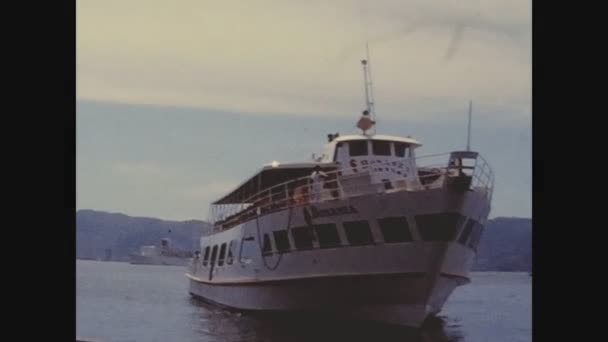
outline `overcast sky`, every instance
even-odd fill
[[[389,0],[362,1],[270,0],[231,1],[77,0],[77,207],[121,212],[134,215],[176,219],[206,218],[208,203],[271,160],[298,160],[320,151],[327,132],[337,132],[355,133],[354,122],[365,104],[360,61],[365,55],[365,43],[369,41],[379,132],[413,136],[423,142],[419,155],[463,148],[466,141],[466,122],[468,99],[474,100],[472,145],[491,162],[497,177],[492,216],[531,216],[531,2],[518,0],[403,1]]]

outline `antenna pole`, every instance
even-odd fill
[[[374,135],[376,131],[375,124],[376,116],[374,106],[373,91],[371,73],[371,65],[369,62],[369,47],[367,42],[366,44],[366,59],[362,60],[361,62],[363,66],[364,76],[364,81],[366,101],[366,107],[367,113],[371,114],[371,119],[374,123],[373,128],[374,126]]]
[[[366,107],[367,111],[371,113],[371,112],[368,89],[368,83],[367,64],[367,60],[362,60],[361,62],[363,66],[364,76],[365,97],[366,99]]]
[[[469,101],[468,126],[467,141],[467,145],[466,150],[469,151],[470,151],[470,143],[471,125],[472,107],[472,100]]]
[[[369,106],[370,114],[371,114],[374,121],[376,120],[375,108],[375,104],[373,90],[372,76],[371,69],[371,62],[369,50],[369,45],[370,44],[366,43],[366,56],[368,64],[367,73],[368,71],[369,89]]]

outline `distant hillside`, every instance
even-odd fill
[[[162,238],[169,237],[177,248],[192,250],[196,248],[202,232],[212,227],[207,222],[195,220],[180,222],[141,217],[132,217],[122,214],[80,209],[77,213],[77,241],[76,252],[77,258],[86,259],[93,259],[104,258],[107,249],[112,249],[112,260],[127,261],[129,254],[137,250],[143,245],[158,245]],[[532,225],[531,219],[521,218],[501,218],[490,219],[482,236],[475,265],[473,269],[477,271],[530,271],[532,263],[531,241]]]
[[[128,254],[138,250],[141,245],[159,245],[162,238],[170,238],[174,247],[189,250],[193,250],[197,244],[204,229],[209,229],[210,225],[204,221],[194,220],[181,222],[177,221],[166,221],[153,218],[133,217],[117,213],[112,213],[90,210],[78,210],[76,217],[76,257],[83,259],[91,259],[104,258],[107,248],[112,250],[112,260],[128,260]]]
[[[483,234],[479,245],[477,259],[473,270],[486,271],[531,271],[532,267],[532,220],[525,218],[511,218],[499,217],[489,221]]]

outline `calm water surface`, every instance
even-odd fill
[[[473,273],[471,283],[455,290],[437,320],[421,331],[367,323],[296,317],[248,315],[230,312],[204,304],[190,298],[187,290],[188,284],[183,267],[165,266],[132,265],[125,263],[102,262],[77,260],[77,337],[91,341],[142,342],[163,341],[246,342],[333,341],[419,341],[429,342],[442,341],[465,342],[531,342],[531,279],[527,273]]]

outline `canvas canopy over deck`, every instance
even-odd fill
[[[306,179],[311,176],[317,166],[324,172],[331,173],[338,169],[338,163],[332,163],[308,162],[306,163],[275,163],[267,165],[263,167],[251,177],[242,183],[232,191],[212,203],[210,210],[210,220],[214,223],[225,221],[234,215],[242,212],[247,209],[254,209],[269,201],[275,202],[295,197],[298,186],[308,185]],[[291,182],[300,178],[303,182]]]

